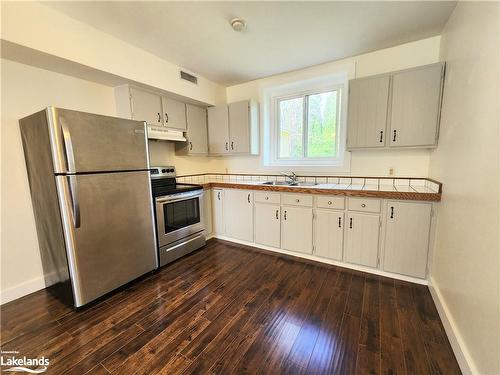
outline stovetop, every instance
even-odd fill
[[[176,178],[175,167],[171,166],[161,166],[159,167],[152,167],[150,171],[151,173],[151,180],[153,197],[156,197],[186,192],[191,191],[203,189],[202,185],[179,183],[176,182]]]

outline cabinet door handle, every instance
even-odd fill
[[[285,209],[284,214],[284,220],[287,220],[287,212]]]
[[[247,200],[249,204],[250,202],[250,192],[247,196]]]
[[[165,113],[165,122],[168,123],[169,119],[168,113]]]
[[[265,200],[269,200],[269,197],[267,196],[266,195]]]
[[[396,142],[397,130],[394,130],[393,133],[393,142]]]
[[[327,201],[328,205],[332,205],[332,201],[328,201],[328,203]]]
[[[221,194],[219,190],[218,195],[218,200],[221,200]]]
[[[189,142],[190,146],[190,150],[193,150],[193,147],[192,142]]]
[[[338,220],[338,227],[341,228],[341,217],[339,217]]]
[[[234,150],[234,141],[232,141],[231,144],[231,150]]]
[[[390,213],[390,218],[393,219],[394,217],[394,208],[392,205],[390,208],[391,212]]]
[[[158,119],[158,123],[162,122],[161,121],[161,115],[158,111],[157,115]]]
[[[226,141],[225,146],[226,151],[228,151],[228,141],[227,143]]]
[[[351,216],[350,221],[349,228],[352,229],[352,218]]]
[[[279,217],[279,210],[276,210],[276,218],[278,221]]]
[[[379,142],[382,143],[383,141],[383,131],[380,131],[380,135]]]

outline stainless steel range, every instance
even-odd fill
[[[177,183],[175,169],[172,165],[161,167],[152,167],[151,176],[152,190],[156,214],[156,226],[158,242],[159,262],[160,266],[167,264],[205,245],[204,225],[202,220],[203,216],[203,189],[201,185]]]

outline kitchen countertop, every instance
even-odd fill
[[[322,183],[312,186],[286,186],[266,185],[261,181],[213,181],[201,183],[205,188],[225,188],[282,192],[333,195],[376,198],[396,199],[426,201],[441,201],[441,192],[434,190],[427,186],[417,186],[390,184],[385,185],[383,184],[365,185],[357,184],[336,184]]]

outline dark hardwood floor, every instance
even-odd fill
[[[156,374],[427,374],[460,374],[459,369],[427,287],[325,265],[309,263],[277,255],[271,255],[243,246],[212,239],[205,248],[178,261],[85,309],[76,311],[62,304],[46,291],[37,292],[1,307],[1,334],[2,350],[18,350],[20,356],[50,358],[48,374]]]

